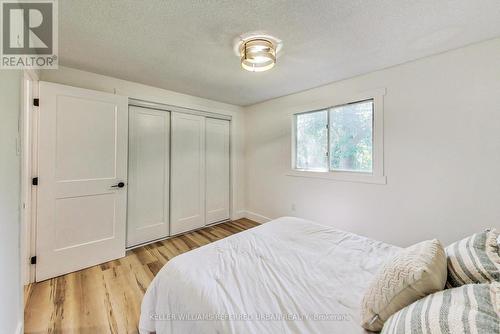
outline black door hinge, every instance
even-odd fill
[[[37,257],[36,256],[32,256],[30,259],[30,263],[32,264],[36,264],[37,262]]]
[[[33,105],[38,107],[39,105],[39,98],[34,98],[33,101]]]
[[[32,184],[33,186],[37,186],[38,184],[38,177],[34,177],[32,180]]]

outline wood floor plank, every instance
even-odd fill
[[[242,228],[244,230],[260,225],[257,223],[252,221],[245,218],[238,220],[233,222],[233,224],[237,226]]]
[[[149,249],[149,252],[156,260],[152,262],[157,262],[159,261],[163,263],[165,263],[168,261],[168,257],[166,257],[164,253],[161,252],[161,247],[157,247]]]
[[[207,244],[211,242],[212,241],[205,236],[197,231],[189,234],[185,236],[188,238],[193,239],[194,242],[198,243],[199,246],[202,246]]]
[[[211,227],[207,228],[207,231],[211,233],[217,237],[219,239],[232,235],[234,233],[229,232],[225,230],[221,227],[217,226],[218,227]]]
[[[33,284],[32,285],[30,295],[25,305],[25,331],[29,333],[48,333],[48,327],[50,322],[51,316],[54,312],[54,305],[52,302],[50,297],[51,287],[55,279]]]
[[[97,332],[109,329],[108,333],[116,333],[117,329],[116,322],[112,315],[110,308],[109,296],[104,283],[102,272],[94,267],[80,272],[80,277],[81,281],[79,295],[81,299],[81,327],[82,332],[92,333],[92,331]],[[63,327],[60,331],[66,331]]]
[[[141,259],[139,260],[145,264],[156,261],[158,260],[153,256],[148,248],[145,247],[147,246],[142,246],[144,247],[140,247],[133,250],[131,251],[134,253]]]
[[[235,234],[242,231],[242,229],[236,228],[232,226],[226,225],[222,226],[220,226],[220,230],[221,229],[228,232],[229,234],[230,235]]]
[[[170,260],[177,255],[169,249],[169,248],[166,247],[166,245],[163,245],[163,246],[158,248],[158,252],[162,255],[162,257],[166,259],[165,263],[169,260]]]
[[[156,275],[160,270],[163,266],[159,261],[158,261],[151,263],[147,264],[148,267],[152,273],[156,276]]]
[[[143,294],[142,290],[135,279],[134,274],[121,265],[103,273],[104,282],[107,293],[106,297],[109,304],[109,314],[113,319],[115,323],[117,333],[137,333],[137,314],[140,314],[140,305]]]
[[[140,304],[145,291],[156,274],[165,264],[175,256],[258,225],[249,219],[242,219],[212,226],[134,249],[126,252],[126,257],[38,283],[31,284],[25,288],[25,333],[36,334],[54,333],[107,334],[138,333],[137,327],[140,313]]]
[[[212,242],[220,239],[220,237],[219,237],[211,232],[210,232],[208,228],[207,229],[203,229],[198,231],[197,232],[202,235],[208,239]]]
[[[139,258],[132,253],[124,258],[123,263],[123,270],[128,270],[132,274],[132,278],[134,279],[138,289],[144,294],[147,288],[154,277],[154,275],[151,271],[147,265],[142,264],[139,260]]]

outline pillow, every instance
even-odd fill
[[[465,284],[478,283],[500,282],[500,258],[498,241],[499,233],[494,229],[475,234],[462,240],[456,242],[446,247],[448,272],[447,287],[457,287]]]
[[[408,306],[391,316],[385,324],[381,334],[405,334],[438,333],[443,334],[466,333],[500,333],[500,283],[495,282],[491,284],[468,284],[457,288],[449,289],[430,295]]]
[[[366,329],[373,331],[380,331],[385,321],[393,314],[406,306],[427,295],[443,289],[446,282],[447,273],[445,252],[439,240],[428,240],[409,247],[401,251],[391,260],[387,262],[376,276],[365,294],[362,304],[362,326]]]

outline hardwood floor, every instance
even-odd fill
[[[107,333],[138,333],[137,326],[142,298],[152,279],[165,263],[177,255],[198,247],[253,227],[259,224],[247,219],[241,219],[210,227],[128,251],[125,257],[120,259],[38,283],[29,285],[25,290],[25,333],[90,333],[94,334]]]

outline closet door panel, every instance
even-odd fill
[[[230,159],[229,132],[229,121],[225,120],[206,118],[206,214],[207,224],[213,223],[229,219],[230,213],[229,207],[230,199]]]
[[[171,235],[177,234],[202,227],[206,224],[205,221],[205,117],[187,114],[172,112],[171,153]]]
[[[146,242],[165,237],[169,235],[169,164],[170,116],[168,112],[132,106],[129,109],[130,138],[129,149],[129,181],[127,246],[129,247]]]

